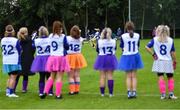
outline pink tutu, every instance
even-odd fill
[[[49,72],[69,72],[70,71],[70,67],[67,59],[65,56],[50,56],[48,59],[46,66],[46,70]]]

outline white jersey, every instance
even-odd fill
[[[100,39],[99,38],[98,43],[97,47],[98,46],[97,48],[99,52],[98,56],[99,55],[114,55],[116,50],[116,40],[112,39],[108,40],[109,39]]]
[[[60,34],[62,35],[60,36],[56,34],[55,35],[51,34],[49,36],[51,44],[50,49],[50,55],[55,56],[64,56],[64,46],[63,43],[64,45],[64,41],[65,35],[64,34]]]
[[[13,37],[4,37],[1,41],[2,52],[3,60],[3,64],[18,64],[19,62],[19,54],[17,49],[16,46],[18,42],[18,39]]]
[[[69,50],[66,52],[69,54],[81,53],[82,44],[83,40],[84,39],[80,37],[79,39],[71,38],[73,37],[69,36],[67,37],[67,41],[69,45]]]
[[[129,34],[130,33],[125,33],[124,35],[123,33],[121,40],[122,38],[120,46],[123,50],[123,55],[133,55],[138,53],[138,50],[139,46],[138,48],[140,37],[138,33],[134,33],[134,36],[131,38]]]
[[[50,39],[48,38],[38,38],[34,40],[35,45],[36,49],[36,55],[39,56],[50,55]]]
[[[171,54],[171,50],[173,45],[173,39],[169,37],[168,36],[167,42],[163,43],[162,43],[158,41],[158,37],[154,37],[154,43],[153,47],[156,54],[158,56],[158,60],[172,60],[171,56],[170,52]]]

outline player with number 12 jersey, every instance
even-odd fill
[[[78,94],[80,91],[80,69],[81,69],[87,66],[86,60],[85,59],[82,53],[81,52],[81,51],[83,40],[81,37],[80,30],[78,26],[76,25],[75,25],[71,28],[70,32],[70,36],[67,37],[67,39],[69,46],[69,50],[67,51],[68,55],[67,56],[71,71],[68,73],[69,87],[69,94],[72,95]]]

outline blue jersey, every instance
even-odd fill
[[[140,37],[138,33],[134,33],[133,37],[131,38],[129,34],[130,33],[124,33],[121,38],[120,45],[120,46],[123,50],[123,55],[132,55],[137,54],[139,50],[138,51],[139,47]]]

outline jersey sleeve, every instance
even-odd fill
[[[124,48],[124,42],[121,36],[120,43],[120,48]]]
[[[19,39],[16,44],[16,48],[18,52],[19,56],[21,52],[21,47]]]
[[[97,40],[96,47],[96,52],[99,53],[99,49],[98,46],[99,48],[98,44],[99,45]]]
[[[63,40],[63,45],[66,50],[69,50],[69,46],[66,35]]]
[[[174,42],[173,42],[171,50],[171,52],[175,52]]]
[[[138,41],[138,45],[137,43],[139,49],[140,45],[140,38]]]
[[[147,45],[147,47],[152,48],[154,44],[154,39],[152,39]]]
[[[35,40],[36,39],[32,40],[32,48],[35,49]]]

